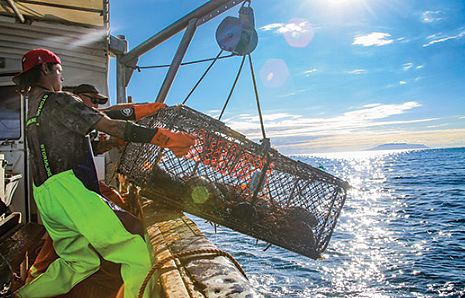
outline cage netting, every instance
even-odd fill
[[[154,115],[142,119],[137,123],[149,127],[162,127],[175,131],[182,131],[199,136],[186,158],[176,158],[172,152],[153,145],[132,143],[127,145],[121,159],[118,171],[133,183],[141,187],[150,198],[163,201],[194,215],[314,259],[318,259],[327,247],[344,203],[349,185],[344,181],[310,165],[288,158],[266,145],[253,142],[216,119],[185,106],[167,107]]]

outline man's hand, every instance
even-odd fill
[[[175,156],[179,158],[185,156],[188,152],[191,146],[195,144],[196,136],[192,135],[182,132],[177,132],[175,133],[170,131],[163,128],[158,128],[157,132],[150,143],[159,146],[163,148],[169,148],[175,155]]]
[[[179,158],[187,154],[191,146],[195,144],[196,136],[181,132],[177,132],[175,133],[163,128],[159,128],[153,129],[140,126],[127,121],[113,120],[105,116],[95,124],[94,128],[115,137],[128,142],[149,143],[159,146],[163,148],[168,148]]]
[[[135,119],[136,121],[141,119],[147,116],[154,114],[168,105],[161,103],[150,103],[148,104],[137,104],[132,106],[134,110],[135,114]]]

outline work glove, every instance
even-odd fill
[[[123,140],[116,138],[116,142],[117,142],[119,146],[126,146],[127,144],[128,143]]]
[[[168,105],[161,103],[150,103],[148,104],[136,104],[131,107],[134,109],[135,117],[136,121],[141,119],[147,116],[154,114]]]
[[[163,128],[158,128],[157,132],[152,139],[150,143],[161,147],[170,149],[175,155],[175,156],[179,158],[187,154],[191,146],[195,144],[196,136],[188,134],[184,132],[177,132],[175,133]]]

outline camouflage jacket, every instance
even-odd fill
[[[38,186],[44,183],[49,177],[67,170],[73,169],[81,160],[89,150],[87,135],[93,128],[96,123],[103,117],[103,114],[97,110],[84,104],[81,100],[70,93],[64,92],[54,92],[43,90],[34,97],[30,97],[28,105],[27,139],[31,157],[31,166],[33,174],[34,184]]]

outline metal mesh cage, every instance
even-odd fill
[[[219,121],[185,106],[166,108],[154,115],[140,120],[139,124],[149,127],[164,127],[173,131],[182,131],[199,136],[186,158],[176,158],[172,152],[150,144],[142,144],[130,143],[125,149],[118,171],[134,183],[142,187],[144,192],[152,198],[160,199],[192,214],[314,259],[318,259],[327,247],[345,200],[348,187],[347,183],[325,172],[298,161],[293,160],[264,145],[257,144]]]

